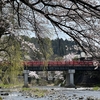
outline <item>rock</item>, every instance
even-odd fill
[[[50,89],[53,90],[55,89]]]
[[[94,100],[96,99],[92,96],[89,97],[88,96],[86,100]]]
[[[38,98],[38,95],[36,95],[34,96]]]
[[[62,99],[56,98],[53,100],[60,100]]]
[[[10,94],[8,93],[1,93],[1,95],[8,96]]]
[[[51,94],[50,97],[53,97]]]
[[[74,98],[76,95],[77,94],[73,94]]]
[[[83,100],[85,98],[81,96],[80,98],[79,96],[79,100]]]

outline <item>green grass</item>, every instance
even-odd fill
[[[11,88],[15,88],[20,87],[20,91],[30,93],[37,97],[41,97],[45,96],[48,92],[48,90],[44,90],[36,88],[21,88],[24,86],[21,84],[17,85],[19,84],[15,85],[17,84],[10,84],[4,85],[6,84],[0,84],[0,87],[5,88],[9,88],[7,89]],[[2,100],[2,98],[0,98],[0,100]]]
[[[48,92],[47,90],[44,90],[36,88],[22,88],[22,91],[25,92],[33,94],[34,96],[41,97],[45,96]]]
[[[30,88],[22,88],[22,91],[30,91],[32,89]]]
[[[1,100],[3,100],[1,96],[0,99]]]
[[[0,84],[0,87],[3,88],[13,88],[16,87],[14,88],[18,87],[22,87],[22,84]]]
[[[100,87],[96,86],[97,87],[93,87],[93,90],[97,90],[96,91],[100,89]]]

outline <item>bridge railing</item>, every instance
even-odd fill
[[[67,61],[63,62],[65,61],[56,62],[52,61],[53,62],[48,62],[48,65],[51,66],[93,66],[93,62],[91,61]]]
[[[22,63],[26,66],[43,66],[44,64],[44,62],[42,61],[26,61]]]
[[[85,66],[83,67],[88,66],[93,66],[93,61],[48,61],[47,64],[47,66]],[[25,67],[26,66],[32,66],[30,67],[34,66],[32,67],[39,66],[44,66],[45,64],[45,62],[43,61],[27,61],[23,63]]]

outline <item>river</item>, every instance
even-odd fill
[[[26,96],[25,96],[21,93],[17,91],[18,92],[13,91],[15,92],[9,93],[10,94],[6,96],[2,96],[3,98],[3,100],[100,100],[100,91],[94,91],[90,88],[76,88],[78,89],[70,88],[56,87],[49,87],[51,86],[47,87],[48,86],[44,87],[46,86],[42,87],[44,86],[40,87],[42,86],[38,87],[34,87],[36,88],[43,89],[47,89],[51,91],[51,92],[50,94],[45,96],[41,98]],[[33,86],[32,88],[34,88]]]

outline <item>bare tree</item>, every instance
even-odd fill
[[[57,0],[1,0],[0,4],[0,8],[2,5],[2,11],[6,17],[8,14],[7,10],[5,13],[3,11],[8,7],[13,9],[12,15],[13,13],[13,18],[17,19],[16,20],[16,24],[14,24],[14,29],[19,28],[26,30],[28,30],[28,29],[35,33],[39,40],[43,37],[45,32],[48,34],[46,27],[46,25],[50,25],[55,31],[56,34],[58,34],[57,31],[62,32],[63,32],[69,36],[75,41],[77,42],[77,43],[82,49],[85,53],[89,52],[91,54],[95,56],[98,56],[100,53],[99,49],[100,47],[100,36],[99,32],[100,24],[99,26],[100,20],[100,1],[98,0]]]

